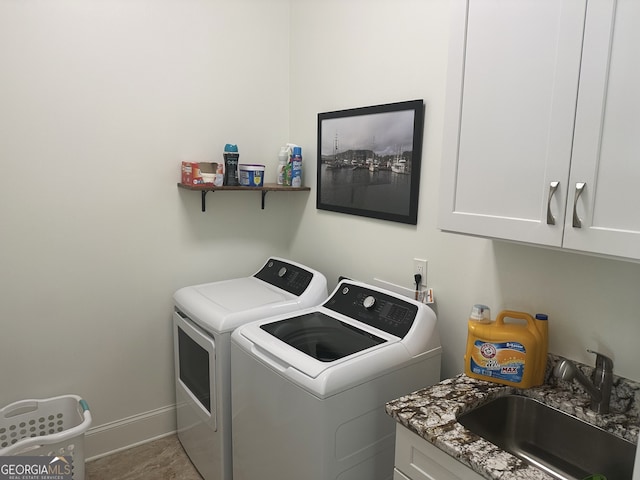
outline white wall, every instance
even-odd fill
[[[174,404],[170,317],[172,292],[180,286],[249,273],[270,254],[289,256],[324,271],[334,286],[340,273],[367,281],[375,276],[409,286],[413,256],[429,258],[429,282],[435,289],[444,354],[442,376],[447,377],[461,372],[467,314],[473,302],[487,302],[495,312],[509,308],[550,314],[551,351],[591,364],[585,347],[598,348],[613,356],[618,374],[640,380],[634,339],[639,337],[640,265],[442,233],[436,227],[448,33],[447,0],[101,0],[0,1],[0,323],[0,406],[15,400],[75,392],[88,398],[99,429],[167,406]],[[411,226],[315,210],[316,117],[319,112],[418,98],[425,99],[426,114],[418,226]],[[303,145],[305,183],[313,188],[311,194],[269,193],[262,212],[258,193],[216,192],[207,196],[207,213],[200,213],[200,195],[176,189],[180,159],[218,160],[224,143],[238,142],[242,160],[266,162],[274,182],[277,147],[289,139]],[[128,431],[115,437],[116,446],[126,446],[142,434]]]
[[[185,285],[252,273],[269,255],[289,252],[292,226],[301,212],[292,194],[269,194],[265,211],[260,210],[260,193],[216,192],[207,196],[207,213],[200,213],[200,194],[177,189],[181,159],[220,161],[225,142],[238,143],[241,160],[268,163],[273,182],[279,146],[288,140],[289,3],[285,0],[140,0],[68,0],[19,2],[0,0],[0,306],[0,406],[22,399],[76,393],[88,399],[96,427],[159,409],[172,424],[174,399],[171,327],[172,292]],[[137,440],[126,432],[117,439],[120,447]]]
[[[316,210],[313,197],[308,203],[293,246],[293,256],[308,262],[322,256],[322,269],[334,286],[340,274],[368,281],[376,277],[411,287],[413,257],[429,259],[428,282],[435,290],[443,350],[443,378],[462,372],[467,319],[471,306],[479,302],[489,304],[494,314],[506,308],[550,314],[550,351],[590,364],[595,360],[585,349],[600,349],[614,358],[616,374],[640,380],[640,366],[636,345],[631,339],[640,337],[640,296],[636,293],[640,280],[640,265],[526,246],[443,233],[436,228],[447,58],[448,24],[448,3],[444,0],[407,0],[385,1],[355,0],[292,1],[292,25],[291,136],[305,146],[305,182],[315,188],[316,146],[316,114],[322,112],[420,98],[425,99],[426,111],[418,225],[411,226]]]

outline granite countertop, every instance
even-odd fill
[[[640,384],[615,375],[609,414],[597,414],[589,409],[590,397],[577,382],[567,382],[554,378],[552,370],[561,357],[549,354],[544,384],[538,387],[521,389],[474,379],[462,374],[389,402],[386,406],[386,412],[398,422],[486,478],[504,480],[521,479],[552,480],[552,477],[471,432],[457,422],[456,417],[493,399],[514,393],[530,397],[556,408],[636,444],[640,428]],[[588,376],[592,371],[591,367],[574,362]]]

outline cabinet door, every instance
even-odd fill
[[[400,473],[412,480],[482,480],[482,476],[417,435],[406,428],[398,424],[396,430],[395,471]],[[399,479],[404,478],[398,474]]]
[[[451,6],[452,20],[440,199],[439,226],[443,230],[557,246],[561,246],[570,161],[586,4],[585,0],[453,0]],[[551,199],[552,183],[558,185]]]
[[[577,110],[569,196],[567,206],[564,247],[579,250],[640,259],[640,134],[640,3],[636,0],[589,0],[585,28],[584,49]],[[576,185],[584,184],[581,195],[577,196]]]
[[[396,469],[394,469],[393,476],[393,480],[411,480],[410,478],[406,476]]]

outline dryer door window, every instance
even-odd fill
[[[217,430],[216,411],[216,347],[214,339],[196,325],[181,312],[176,310],[173,316],[175,377],[178,426],[179,431],[192,428],[201,423],[210,426],[213,430]]]
[[[181,380],[208,412],[211,413],[211,396],[209,380],[210,376],[209,367],[210,364],[209,353],[192,339],[178,326],[179,375]]]
[[[324,362],[331,362],[382,343],[387,341],[383,339],[319,312],[315,312],[271,323],[263,324],[261,328],[282,341],[318,360]]]

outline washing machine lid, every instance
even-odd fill
[[[313,358],[322,362],[331,362],[383,343],[387,340],[328,315],[317,311],[271,323],[262,324],[260,328],[285,343]]]
[[[349,382],[356,380],[360,375],[359,369],[351,369],[347,366],[360,356],[365,356],[375,351],[380,352],[399,342],[399,338],[358,323],[352,319],[335,315],[319,306],[297,312],[248,323],[237,328],[232,335],[232,339],[250,354],[258,357],[295,382],[308,382],[322,384],[327,380],[322,378],[327,372],[339,370],[346,365],[346,376],[353,377]]]
[[[232,340],[251,355],[257,357],[284,375],[314,391],[329,391],[332,387],[331,383],[344,385],[389,369],[440,347],[436,329],[436,316],[427,306],[384,290],[354,281],[342,281],[327,300],[321,305],[296,312],[249,323],[238,328],[232,335]]]

